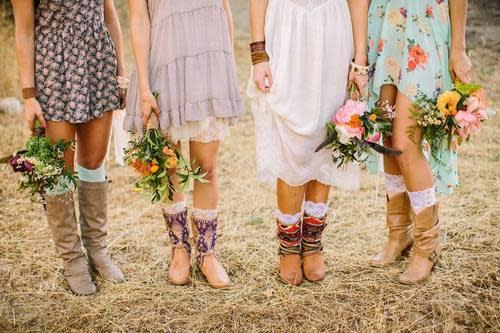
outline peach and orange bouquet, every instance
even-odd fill
[[[456,82],[452,89],[444,92],[434,98],[429,98],[423,95],[418,96],[417,101],[415,102],[411,111],[412,117],[418,124],[410,130],[410,138],[414,139],[416,129],[421,128],[423,132],[422,136],[429,145],[431,155],[438,160],[438,153],[445,143],[450,150],[456,150],[457,146],[465,142],[470,140],[471,135],[478,133],[480,131],[482,122],[488,119],[493,112],[488,107],[488,100],[486,92],[481,86],[473,83],[467,83]]]

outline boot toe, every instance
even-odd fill
[[[190,281],[190,274],[189,269],[186,271],[179,271],[171,267],[169,270],[169,274],[168,277],[170,282],[175,285],[185,285],[189,283]]]
[[[116,265],[112,265],[114,266],[109,267],[102,273],[101,274],[105,279],[111,282],[116,284],[123,283],[126,281],[125,277],[122,271]]]
[[[97,290],[96,285],[90,280],[86,278],[78,277],[66,277],[70,289],[74,294],[82,296],[87,296],[96,294]]]
[[[298,286],[302,284],[303,282],[303,275],[302,270],[298,272],[292,273],[288,272],[286,273],[280,272],[279,276],[282,281],[286,284],[293,286]]]

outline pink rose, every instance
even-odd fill
[[[341,137],[341,141],[344,142],[348,141],[352,138],[356,137],[359,139],[361,139],[364,132],[363,124],[359,118],[363,114],[368,111],[368,107],[366,103],[360,101],[348,100],[344,106],[336,112],[332,120],[336,126],[337,130]]]

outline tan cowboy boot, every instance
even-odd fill
[[[409,264],[405,272],[400,275],[399,281],[404,284],[413,284],[421,282],[429,277],[432,269],[442,251],[442,247],[439,243],[439,229],[440,227],[438,213],[438,204],[426,208],[414,216],[414,229],[415,249]]]
[[[125,277],[119,267],[113,263],[108,253],[106,240],[107,234],[107,181],[93,183],[91,182],[79,181],[78,192],[78,196],[80,212],[80,224],[83,244],[87,252],[91,266],[98,271],[101,276],[114,283],[121,283],[125,281]]]
[[[190,279],[190,269],[191,247],[189,240],[189,231],[187,219],[187,208],[177,214],[169,214],[163,209],[163,214],[170,239],[172,243],[172,255],[168,275],[170,282],[175,285],[184,285],[189,283]]]
[[[327,218],[326,214],[322,220],[314,217],[305,215],[303,222],[302,248],[303,262],[303,271],[306,279],[311,282],[317,282],[324,279],[326,271],[326,267],[324,258],[322,252],[323,249],[321,241],[323,231],[326,227],[327,223],[326,222]]]
[[[56,249],[63,262],[64,271],[64,275],[71,291],[78,295],[91,295],[96,293],[96,287],[91,278],[87,261],[81,245],[81,241],[78,233],[78,229],[72,191],[61,195],[51,196],[46,196],[46,204],[48,223],[51,230]]]
[[[206,278],[210,286],[217,289],[223,289],[231,286],[231,281],[226,271],[215,253],[215,249],[217,237],[217,232],[218,218],[211,220],[202,220],[192,217],[196,241],[197,257],[197,262],[200,269]]]
[[[411,207],[409,198],[407,193],[403,192],[396,195],[390,199],[387,196],[387,213],[386,222],[389,229],[389,239],[383,250],[371,259],[370,265],[374,267],[382,267],[393,264],[400,256],[408,256],[413,244],[413,238],[411,234],[411,228],[412,224],[411,217]]]
[[[279,270],[279,276],[282,281],[287,284],[297,286],[303,282],[302,260],[301,253],[302,231],[302,218],[296,224],[289,226],[282,225],[277,219],[277,238],[279,242],[279,253],[280,257]]]

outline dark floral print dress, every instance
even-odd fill
[[[110,35],[104,23],[104,0],[84,0],[74,1],[52,0],[41,0],[36,10],[35,43],[35,78],[39,101],[43,110],[45,119],[51,121],[63,121],[73,123],[84,123],[102,116],[104,112],[118,110],[120,105],[116,75],[117,71],[117,64],[115,48]]]

